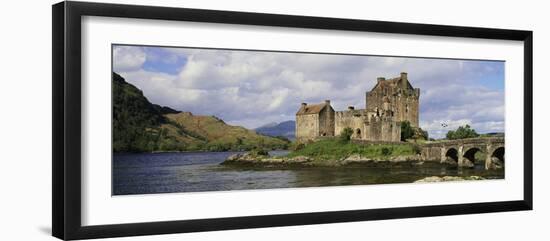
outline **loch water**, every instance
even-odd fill
[[[119,195],[188,192],[218,191],[262,189],[355,185],[405,183],[410,183],[429,176],[479,176],[489,179],[504,179],[504,170],[484,170],[482,163],[471,169],[433,163],[415,166],[407,165],[396,165],[381,167],[361,167],[357,166],[345,167],[256,167],[233,166],[219,165],[229,156],[240,152],[181,152],[177,153],[147,153],[113,154],[112,195]],[[269,155],[286,155],[288,151],[271,151]]]

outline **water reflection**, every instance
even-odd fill
[[[394,183],[409,183],[430,176],[470,176],[474,175],[492,179],[504,178],[504,170],[496,170],[486,171],[481,164],[472,169],[463,169],[451,166],[429,163],[419,166],[407,164],[383,167],[315,167],[293,168],[269,167],[235,167],[218,165],[225,159],[236,152],[196,152],[190,153],[115,154],[113,158],[113,195],[182,192],[217,191],[298,187],[308,187],[354,185]],[[284,151],[270,152],[270,155],[286,155]]]

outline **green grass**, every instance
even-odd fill
[[[375,159],[378,158],[383,159],[394,156],[411,155],[417,154],[419,150],[413,144],[397,144],[393,145],[389,144],[375,144],[367,145],[357,144],[350,142],[345,142],[338,140],[323,140],[308,144],[302,149],[294,151],[288,154],[288,157],[303,156],[311,157],[316,160],[339,160],[347,157],[353,154],[358,154],[363,157]]]

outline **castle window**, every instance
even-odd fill
[[[407,114],[409,110],[409,108],[408,103],[406,106],[405,112],[406,111]]]

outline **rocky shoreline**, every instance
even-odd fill
[[[437,176],[430,176],[432,177],[427,177],[416,181],[413,183],[428,183],[441,182],[458,181],[462,181],[481,180],[485,180],[485,178],[478,176],[468,176],[464,177],[454,176],[445,176],[441,177]]]
[[[361,156],[357,154],[353,154],[338,160],[317,160],[307,156],[281,157],[274,157],[266,155],[260,155],[249,153],[241,153],[232,155],[225,160],[221,165],[255,165],[272,166],[276,165],[285,166],[328,166],[335,167],[339,166],[362,165],[393,164],[399,164],[408,163],[412,165],[421,165],[425,162],[419,161],[421,156],[417,155],[389,156],[375,159]]]

